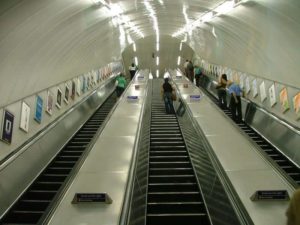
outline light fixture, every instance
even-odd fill
[[[179,66],[181,62],[181,56],[178,56],[177,66],[178,65]]]
[[[226,1],[221,4],[212,11],[214,11],[219,14],[227,13],[228,12],[232,9],[233,9],[235,3],[234,0],[230,0],[232,1]]]
[[[136,52],[136,46],[134,42],[133,45],[133,51]]]
[[[159,70],[156,70],[156,77],[159,77]]]
[[[211,20],[213,16],[213,12],[209,12],[207,13],[201,17],[202,22],[207,22]]]
[[[136,57],[134,58],[135,64],[137,67],[138,65],[138,58]]]
[[[159,51],[159,43],[156,43],[156,51]]]
[[[180,42],[179,52],[180,51],[182,50],[182,42]]]
[[[159,63],[159,57],[157,55],[156,60],[156,64],[158,67]]]

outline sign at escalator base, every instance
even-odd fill
[[[75,193],[74,197],[72,201],[72,204],[87,203],[101,203],[110,204],[112,203],[112,199],[110,197],[107,193]]]
[[[277,200],[281,200],[286,201],[290,199],[289,196],[288,192],[285,190],[259,190],[257,191],[249,198],[253,201],[266,201],[273,200],[271,201]]]

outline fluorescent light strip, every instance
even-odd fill
[[[202,23],[209,22],[215,16],[221,15],[222,14],[227,13],[233,9],[235,5],[237,5],[234,0],[229,0],[231,1],[225,0],[223,3],[216,7],[212,10],[206,13],[199,18],[195,21],[191,23],[187,23],[184,27],[177,31],[178,32],[173,33],[172,37],[176,37],[181,35],[186,32],[190,32]],[[184,17],[187,22],[188,18],[186,14],[186,9],[184,5],[183,11]],[[242,2],[246,2],[246,0],[244,1],[242,0],[238,3]],[[215,15],[214,13],[215,11]]]
[[[159,43],[156,43],[156,51],[159,51]]]
[[[180,42],[179,52],[180,51],[182,51],[182,42]]]
[[[133,51],[136,52],[136,46],[134,42],[133,45]]]
[[[178,65],[179,66],[181,62],[181,56],[178,56],[177,66]]]
[[[136,67],[138,64],[138,58],[136,57],[134,58],[135,62]]]
[[[159,63],[159,57],[157,55],[156,60],[156,64],[158,67]]]
[[[156,70],[156,77],[159,77],[159,70]]]

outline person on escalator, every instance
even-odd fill
[[[291,198],[289,206],[286,213],[287,219],[287,225],[300,225],[300,188],[298,189],[297,189],[293,195],[293,197]]]
[[[126,80],[123,74],[121,72],[118,77],[117,75],[116,82],[116,92],[118,99],[121,96],[125,89],[126,85]]]
[[[175,91],[171,84],[169,83],[169,79],[167,78],[165,78],[161,90],[162,95],[165,105],[166,113],[168,114],[172,114],[174,113],[173,102],[172,96],[172,92]]]
[[[238,123],[242,121],[242,115],[241,104],[241,100],[242,90],[239,85],[231,81],[227,81],[228,91],[230,95],[230,104],[229,104],[231,111],[233,120]]]
[[[227,96],[226,88],[227,82],[227,76],[226,74],[222,74],[218,84],[216,86],[217,91],[218,95],[219,105],[222,109],[226,109],[227,105],[227,98],[226,100]]]

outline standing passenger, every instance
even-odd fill
[[[194,67],[192,62],[190,61],[189,60],[188,67],[188,77],[193,84],[194,81]]]
[[[222,74],[218,84],[217,84],[216,88],[218,93],[219,105],[222,109],[226,109],[227,105],[227,98],[226,100],[227,96],[226,90],[227,80],[227,76],[226,74]]]
[[[132,80],[136,72],[136,68],[137,69],[134,63],[133,62],[129,68],[129,71],[131,76],[131,80]]]
[[[188,66],[189,62],[187,59],[184,64],[185,76],[188,77]]]
[[[201,68],[197,65],[195,67],[195,72],[194,70],[195,75],[196,85],[198,88],[200,85],[200,78],[202,74],[202,72]]]
[[[163,98],[165,105],[166,112],[167,114],[171,114],[174,113],[173,103],[172,96],[172,91],[174,91],[174,90],[170,83],[168,81],[170,80],[167,78],[164,79],[164,84],[162,86],[162,90],[161,90],[163,97]]]
[[[126,81],[124,76],[121,72],[118,77],[116,79],[117,86],[116,89],[117,97],[119,98],[121,96],[125,89],[126,85]]]
[[[232,81],[228,81],[227,83],[230,96],[230,107],[232,115],[232,119],[236,122],[240,123],[242,119],[241,102],[241,97],[242,91],[238,84],[233,83]]]

